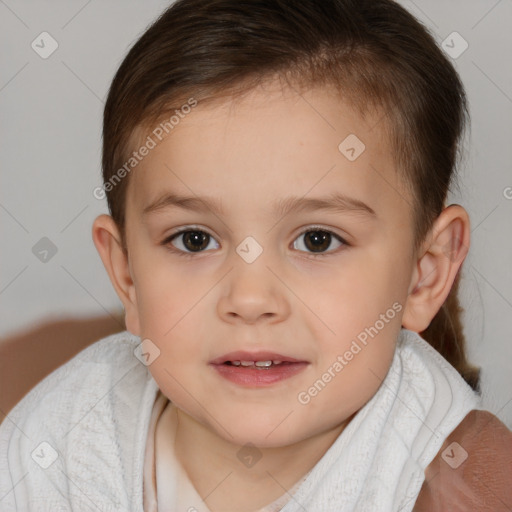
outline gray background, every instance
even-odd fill
[[[37,324],[42,319],[97,315],[118,310],[120,305],[92,241],[91,226],[96,215],[107,212],[106,202],[95,199],[92,190],[101,184],[100,164],[102,108],[110,82],[119,64],[133,42],[167,5],[169,1],[26,1],[0,0],[0,43],[2,60],[0,86],[2,186],[0,190],[0,209],[2,245],[0,337]],[[466,143],[465,165],[461,169],[460,190],[450,196],[450,201],[462,204],[469,212],[472,223],[471,250],[464,264],[460,297],[465,310],[465,329],[471,360],[483,368],[484,405],[512,428],[512,342],[509,323],[512,316],[512,97],[511,36],[512,4],[509,0],[405,1],[401,4],[430,28],[439,44],[456,30],[467,42],[469,47],[453,61],[463,80],[470,100],[472,128]],[[58,42],[58,49],[47,59],[41,58],[30,45],[45,30]],[[58,251],[42,263],[34,254],[32,249],[42,237],[48,237]],[[460,41],[453,39],[454,51],[462,49]]]

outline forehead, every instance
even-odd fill
[[[236,100],[225,99],[198,105],[176,118],[161,142],[156,135],[160,124],[147,131],[156,146],[145,156],[132,174],[127,196],[127,208],[140,212],[167,191],[183,195],[216,197],[220,205],[253,209],[255,214],[271,215],[270,205],[286,196],[316,196],[339,192],[367,203],[378,213],[383,213],[394,203],[395,210],[400,202],[403,211],[410,206],[405,188],[398,178],[382,112],[374,111],[363,116],[331,89],[317,88],[301,91],[290,88],[286,89],[271,84],[253,90]]]

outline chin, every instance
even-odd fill
[[[250,444],[260,448],[277,448],[293,444],[300,441],[308,436],[306,432],[298,432],[291,423],[285,427],[285,423],[291,420],[291,416],[283,421],[286,415],[280,414],[281,415],[261,417],[248,416],[235,418],[229,418],[225,424],[229,434],[217,425],[214,426],[216,433],[230,443],[244,447],[245,445]]]

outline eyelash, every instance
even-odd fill
[[[198,227],[192,226],[188,226],[165,238],[160,245],[165,246],[166,249],[179,256],[190,259],[190,258],[207,251],[187,252],[176,248],[170,243],[178,236],[191,231],[204,233],[213,238],[214,238],[210,233]],[[342,243],[342,246],[333,251],[329,251],[321,253],[305,253],[310,257],[315,258],[323,256],[328,256],[340,250],[344,246],[351,246],[344,239],[332,231],[319,226],[313,225],[299,233],[294,241],[301,236],[309,232],[318,231],[329,234]],[[303,250],[298,252],[304,252]]]

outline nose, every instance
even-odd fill
[[[243,261],[237,261],[232,271],[228,274],[223,292],[218,302],[218,314],[225,321],[232,323],[240,323],[253,324],[266,321],[276,323],[285,319],[289,314],[289,304],[285,293],[286,287],[276,276],[276,271],[270,269],[260,256],[257,261],[249,264]]]

